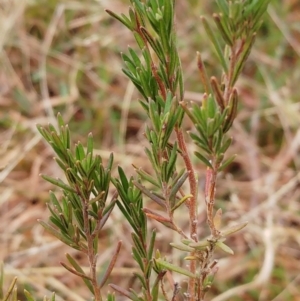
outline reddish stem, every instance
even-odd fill
[[[186,168],[189,173],[189,178],[190,192],[193,196],[186,202],[189,210],[190,230],[190,238],[197,242],[197,226],[198,222],[197,215],[197,181],[190,157],[189,156],[186,144],[184,138],[182,130],[176,126],[175,130],[177,137],[179,147],[182,153],[181,154],[183,159],[185,163]],[[188,293],[189,291],[189,301],[195,301],[195,279],[191,277],[189,279]],[[196,274],[196,261],[191,259],[189,268],[191,273]],[[191,252],[190,255],[193,256],[195,255],[195,252]]]

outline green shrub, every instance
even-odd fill
[[[41,177],[64,191],[61,200],[51,191],[48,205],[50,217],[48,222],[40,221],[41,225],[58,239],[72,248],[81,251],[88,259],[90,270],[87,275],[77,261],[69,254],[65,255],[68,263],[61,263],[67,270],[81,278],[96,301],[115,299],[114,294],[103,295],[102,288],[106,283],[121,251],[122,242],[118,241],[102,279],[98,279],[97,264],[99,234],[105,225],[116,205],[128,222],[132,230],[132,256],[141,271],[135,275],[141,283],[141,291],[121,287],[115,284],[109,284],[115,292],[134,301],[176,300],[180,293],[189,301],[203,301],[213,284],[213,278],[218,269],[214,255],[216,248],[233,255],[232,249],[226,244],[226,237],[246,227],[246,222],[230,227],[222,227],[222,210],[214,207],[218,174],[234,160],[235,156],[226,156],[232,141],[228,134],[237,114],[239,96],[235,85],[250,52],[269,0],[238,0],[234,1],[216,0],[220,13],[213,14],[212,20],[202,17],[202,22],[210,42],[218,59],[221,76],[208,75],[201,55],[197,52],[197,62],[203,89],[202,104],[188,102],[184,96],[183,72],[177,47],[174,20],[175,0],[132,0],[128,15],[119,16],[110,10],[106,11],[130,30],[134,36],[139,50],[129,48],[127,54],[122,54],[124,65],[123,71],[140,93],[140,104],[147,114],[148,122],[145,128],[145,136],[149,143],[145,151],[152,167],[152,173],[135,166],[136,177],[128,177],[122,168],[118,166],[118,177],[112,177],[113,153],[105,164],[100,155],[95,155],[92,134],[88,136],[86,148],[79,142],[73,147],[71,143],[70,131],[60,114],[57,119],[58,124],[45,127],[38,125],[38,130],[56,154],[55,161],[65,174],[66,182],[45,175]],[[173,241],[170,246],[183,252],[184,266],[176,266],[155,247],[156,231],[148,229],[147,222],[151,218],[177,234],[180,239]],[[205,200],[199,198],[197,175],[193,155],[206,166]],[[208,229],[210,233],[207,237],[199,237],[198,202],[205,202]],[[173,214],[178,210],[188,210],[189,233],[181,229]],[[172,273],[179,273],[187,279],[189,285],[184,290],[172,277]],[[16,300],[13,281],[11,286],[3,300]],[[187,138],[183,126],[184,119],[189,119],[193,126]],[[157,204],[159,211],[144,207],[146,199]],[[196,150],[193,154],[189,153],[186,143],[186,138],[194,143]],[[27,301],[35,299],[26,292]],[[164,281],[169,272],[169,284]]]

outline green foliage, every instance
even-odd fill
[[[212,275],[205,270],[212,270],[216,263],[210,260],[216,247],[232,255],[232,250],[224,243],[226,236],[243,228],[246,223],[224,230],[220,229],[222,215],[219,209],[214,216],[214,203],[217,174],[232,162],[236,156],[225,158],[225,154],[232,142],[232,138],[227,136],[237,114],[238,102],[238,92],[234,86],[249,54],[255,38],[256,32],[261,23],[261,17],[265,11],[269,1],[216,1],[221,12],[213,15],[214,28],[206,18],[202,17],[203,25],[219,59],[222,75],[220,81],[214,75],[209,79],[200,54],[198,54],[198,66],[204,90],[204,94],[201,106],[184,102],[183,76],[178,52],[176,46],[176,34],[174,30],[174,1],[164,1],[150,0],[145,2],[132,0],[128,18],[126,15],[117,16],[109,10],[108,13],[124,24],[134,35],[140,52],[129,48],[129,55],[123,54],[122,58],[126,67],[123,71],[138,89],[144,99],[139,101],[147,113],[151,125],[146,127],[145,136],[151,145],[145,151],[153,168],[155,177],[138,167],[135,167],[140,180],[126,180],[124,172],[119,169],[120,181],[114,180],[123,202],[118,205],[134,230],[133,239],[134,245],[133,256],[143,272],[146,253],[141,244],[144,240],[145,214],[139,215],[142,211],[150,218],[179,233],[185,242],[180,244],[172,243],[171,246],[190,254],[185,258],[193,262],[188,271],[159,258],[155,260],[155,267],[176,272],[189,277],[189,293],[191,300],[203,300],[211,285]],[[190,131],[190,136],[199,149],[194,153],[207,167],[205,198],[207,209],[207,221],[212,235],[204,240],[199,239],[194,225],[197,208],[197,182],[182,133],[181,124],[185,113],[193,123],[195,131]],[[184,203],[188,203],[190,218],[190,239],[176,224],[172,214]],[[139,205],[135,207],[133,195],[138,195],[133,185],[146,196],[157,204],[167,213],[167,217]],[[190,194],[182,195],[182,187],[187,179],[190,186]],[[179,156],[185,163],[185,169],[177,171]],[[144,289],[148,289],[145,284],[147,278],[145,274],[143,278],[139,276]],[[175,131],[177,141],[172,141],[171,136]],[[152,186],[154,190],[148,190],[147,186]],[[138,224],[138,216],[143,224]],[[148,297],[144,293],[144,301]],[[141,182],[148,183],[145,187]],[[135,204],[142,204],[141,200]],[[122,295],[129,296],[128,292]],[[144,234],[139,236],[139,232]]]
[[[53,149],[57,156],[55,160],[64,173],[68,183],[66,183],[60,179],[55,179],[51,177],[42,175],[44,179],[57,186],[62,189],[63,193],[61,200],[58,200],[54,193],[50,192],[48,207],[50,214],[49,222],[39,221],[43,227],[57,238],[69,246],[86,254],[92,267],[91,275],[86,275],[76,260],[68,253],[66,257],[70,265],[61,263],[67,270],[82,278],[87,287],[95,297],[99,299],[101,295],[100,290],[108,278],[114,265],[121,246],[120,241],[116,250],[112,257],[103,279],[98,284],[96,272],[96,264],[98,248],[98,240],[99,234],[107,221],[113,209],[116,202],[116,197],[114,194],[109,202],[107,202],[111,177],[111,170],[113,162],[113,155],[111,155],[105,168],[101,156],[93,155],[93,138],[91,134],[88,136],[86,149],[79,141],[75,146],[75,150],[71,151],[70,133],[67,125],[63,123],[60,113],[57,118],[59,130],[56,130],[54,126],[50,124],[47,129],[39,125],[37,127],[40,133]]]
[[[131,235],[133,244],[132,249],[133,258],[137,263],[142,273],[135,273],[135,276],[140,280],[143,293],[143,300],[147,300],[153,293],[153,290],[158,292],[159,281],[165,273],[165,271],[161,271],[153,265],[153,260],[154,246],[156,235],[156,231],[148,232],[146,215],[143,210],[143,198],[138,182],[134,183],[133,178],[127,179],[123,170],[119,166],[119,178],[112,179],[113,182],[119,194],[120,198],[117,203],[118,206],[125,217],[131,226],[134,232]],[[130,292],[123,289],[116,285],[111,285],[115,290],[128,297],[132,300],[137,300],[138,293],[132,290]],[[157,274],[155,283],[151,290],[150,284],[151,276],[153,269]]]
[[[137,50],[128,47],[128,54],[122,54],[124,65],[123,71],[141,94],[140,104],[147,114],[149,122],[144,132],[149,144],[145,151],[153,169],[151,173],[135,166],[136,176],[129,178],[120,166],[117,177],[112,177],[113,154],[105,164],[99,155],[95,155],[93,137],[89,134],[85,148],[79,141],[73,149],[69,129],[59,113],[57,120],[58,128],[51,124],[47,127],[37,126],[40,133],[56,154],[55,161],[64,173],[66,180],[56,179],[46,175],[41,176],[63,191],[59,199],[54,192],[50,192],[48,207],[50,213],[49,222],[40,221],[41,225],[62,242],[86,255],[90,266],[90,273],[86,274],[77,261],[70,254],[66,254],[68,264],[60,263],[69,271],[82,279],[96,301],[103,300],[102,290],[116,262],[122,243],[118,243],[102,279],[98,280],[96,267],[99,243],[98,238],[116,204],[131,227],[132,256],[140,270],[135,276],[140,281],[141,291],[126,289],[114,284],[109,285],[117,292],[134,301],[175,300],[180,291],[173,278],[168,288],[164,287],[164,278],[167,272],[178,273],[188,278],[187,295],[190,301],[203,300],[212,285],[217,263],[213,258],[216,248],[233,255],[233,250],[225,243],[226,237],[246,227],[246,222],[229,228],[221,229],[222,211],[214,208],[217,174],[234,160],[234,156],[227,158],[226,153],[232,142],[232,138],[227,136],[237,114],[239,97],[235,84],[249,55],[269,0],[240,0],[234,1],[216,0],[221,13],[213,14],[214,26],[206,17],[200,17],[218,58],[221,76],[209,76],[199,53],[196,58],[204,92],[201,104],[184,101],[183,72],[177,47],[174,23],[175,0],[132,0],[128,15],[117,15],[110,10],[106,11],[130,30],[136,40]],[[188,135],[197,147],[195,155],[206,167],[205,201],[208,225],[210,233],[208,237],[200,237],[198,231],[198,182],[191,155],[188,151],[182,126],[183,119],[188,117],[194,126]],[[184,266],[188,265],[188,269],[175,265],[161,255],[159,250],[155,251],[156,230],[150,231],[147,225],[148,218],[158,222],[180,237],[180,242],[172,242],[170,246],[184,252]],[[185,233],[178,225],[173,213],[184,206],[188,210],[189,233]],[[155,202],[160,208],[159,212],[145,207],[145,198]],[[5,300],[14,300],[14,281]],[[28,301],[35,299],[28,293],[24,292]],[[114,301],[114,294],[108,294],[107,300]],[[50,300],[55,300],[54,294]]]
[[[88,138],[86,150],[80,142],[76,144],[74,154],[70,149],[70,135],[68,127],[63,124],[60,114],[58,115],[59,133],[51,124],[47,129],[39,125],[37,127],[40,132],[53,149],[57,155],[55,160],[66,176],[67,184],[60,179],[55,179],[51,177],[42,175],[44,179],[59,187],[63,190],[63,196],[60,202],[52,191],[50,194],[50,201],[48,207],[51,214],[50,218],[51,224],[40,221],[43,226],[59,239],[63,241],[70,246],[78,250],[87,251],[87,233],[96,238],[105,224],[112,210],[116,200],[114,199],[107,205],[107,199],[111,175],[111,169],[113,161],[112,154],[106,168],[103,165],[101,157],[97,155],[93,157],[93,138],[91,133]],[[84,214],[88,214],[88,225],[84,218]],[[97,248],[97,243],[94,247]]]

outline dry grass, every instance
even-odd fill
[[[72,276],[59,265],[67,251],[80,259],[80,255],[66,247],[45,232],[36,222],[37,218],[47,219],[46,203],[51,186],[39,177],[40,173],[59,176],[60,172],[52,159],[53,153],[43,142],[35,127],[36,123],[47,124],[60,111],[74,132],[74,141],[85,140],[88,132],[93,131],[101,155],[106,159],[111,151],[115,151],[116,165],[120,163],[129,174],[134,173],[131,163],[145,167],[143,131],[144,115],[136,100],[138,95],[121,71],[120,51],[126,51],[127,44],[134,45],[129,32],[104,13],[105,8],[125,13],[129,1],[121,0],[83,1],[53,0],[49,1],[1,0],[0,5],[0,129],[1,133],[0,156],[0,259],[4,261],[7,281],[17,274],[20,291],[23,286],[34,290],[40,296],[56,290],[59,300],[86,300],[88,295],[80,280]],[[249,219],[249,225],[243,233],[232,238],[230,243],[236,255],[222,259],[211,297],[213,301],[231,300],[288,301],[300,301],[300,167],[299,149],[300,145],[300,6],[297,0],[274,0],[249,61],[239,82],[241,98],[240,113],[231,134],[235,140],[230,151],[239,155],[218,181],[218,206],[224,208],[226,223]],[[202,96],[195,61],[195,50],[201,50],[210,71],[217,70],[216,61],[209,48],[198,15],[212,11],[210,1],[192,1],[178,1],[177,27],[187,90],[186,98],[198,101]],[[130,275],[135,268],[129,258],[131,248],[127,225],[116,210],[103,238],[99,263],[105,265],[116,240],[121,237],[125,245],[111,280],[123,285],[136,285],[135,279]],[[164,252],[171,252],[165,241],[165,230],[156,225],[161,232],[158,238]],[[199,177],[203,188],[204,168],[199,165]],[[200,203],[200,219],[204,220],[204,207]],[[20,292],[20,300],[24,300]]]

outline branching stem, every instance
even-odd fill
[[[190,238],[197,242],[197,226],[198,222],[197,211],[197,181],[194,170],[192,164],[183,135],[182,129],[176,127],[175,130],[178,142],[179,147],[182,152],[182,157],[184,161],[186,168],[189,173],[189,180],[190,192],[192,196],[187,202],[187,205],[189,210],[190,232]],[[189,285],[188,290],[190,301],[195,301],[195,279],[191,277],[189,279]],[[196,261],[191,259],[189,268],[191,273],[196,274]],[[195,256],[195,252],[191,252],[191,256]]]
[[[97,254],[95,254],[94,247],[94,237],[92,233],[91,232],[89,218],[88,212],[89,208],[89,204],[88,200],[84,198],[84,197],[80,191],[80,189],[77,189],[77,191],[80,196],[81,202],[82,202],[83,214],[84,228],[84,232],[86,236],[88,252],[87,253],[89,262],[91,282],[94,290],[94,293],[95,301],[102,301],[101,291],[100,286],[97,281],[97,272],[96,268],[97,262]]]

